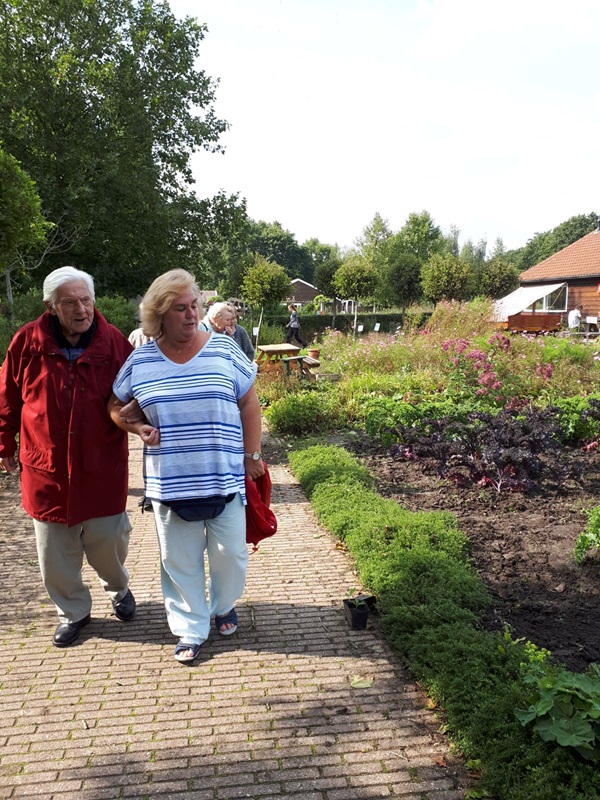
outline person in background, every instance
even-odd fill
[[[237,313],[235,308],[231,303],[223,302],[216,302],[209,307],[205,318],[201,321],[200,326],[217,333],[223,333],[231,337],[239,346],[250,361],[254,360],[255,351],[249,336],[247,332],[243,326],[237,324]]]
[[[151,340],[151,337],[148,337],[144,332],[141,326],[135,329],[129,334],[128,339],[131,345],[135,348],[139,347],[144,344]],[[142,308],[141,303],[138,312],[141,316]]]
[[[199,329],[198,306],[199,291],[193,275],[182,269],[172,270],[154,280],[143,300],[142,327],[155,340],[132,352],[116,378],[108,411],[117,426],[140,436],[144,444],[145,495],[152,500],[161,557],[161,582],[170,631],[179,638],[174,654],[176,661],[191,662],[198,656],[201,644],[209,637],[211,616],[219,634],[227,636],[236,632],[238,620],[234,604],[243,593],[247,568],[245,475],[255,480],[264,474],[261,452],[261,411],[254,385],[257,370],[231,338]],[[134,399],[147,419],[130,421],[128,409],[135,406]],[[204,555],[207,551],[210,575],[209,603],[206,598]]]
[[[291,344],[294,337],[302,347],[308,347],[307,343],[300,337],[300,325],[295,304],[291,304],[287,307],[290,312],[290,319],[286,326],[288,331],[286,337],[286,343]]]
[[[91,593],[82,580],[83,558],[95,570],[117,616],[122,622],[134,618],[137,603],[128,587],[130,577],[125,567],[131,527],[125,511],[128,479],[128,458],[127,435],[115,428],[105,412],[114,379],[132,349],[126,338],[94,308],[94,285],[91,275],[69,266],[52,271],[43,282],[43,297],[47,312],[18,331],[11,342],[0,375],[0,463],[6,472],[20,468],[22,505],[33,520],[40,569],[45,586],[61,620],[53,636],[53,645],[63,648],[74,643],[91,618]]]
[[[133,330],[129,335],[128,340],[133,347],[137,348],[151,340],[151,338],[145,335],[143,329],[140,327]]]
[[[568,313],[568,322],[567,322],[569,330],[576,331],[580,329],[583,308],[582,305],[577,305]]]

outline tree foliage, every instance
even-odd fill
[[[277,304],[286,298],[290,292],[290,281],[289,277],[281,265],[269,261],[260,254],[255,254],[253,264],[248,267],[242,283],[243,296],[251,307],[257,308]]]
[[[515,266],[508,261],[505,257],[497,256],[487,261],[482,267],[477,290],[478,294],[496,299],[503,297],[518,288],[519,284],[519,273]]]
[[[591,213],[573,216],[549,231],[535,234],[524,247],[507,253],[507,257],[514,262],[519,272],[526,270],[576,241],[594,230],[597,224],[598,215],[595,211]]]
[[[227,124],[215,116],[213,106],[215,83],[195,65],[206,28],[189,19],[178,22],[166,3],[155,0],[63,0],[4,0],[0,8],[0,138],[36,183],[47,218],[78,234],[72,250],[73,261],[94,275],[99,289],[135,293],[144,289],[155,275],[173,266],[190,266],[176,234],[182,229],[180,198],[192,181],[189,160],[194,148],[214,149]]]
[[[387,301],[386,305],[396,305],[403,308],[419,300],[422,294],[421,281],[421,263],[415,255],[399,249],[397,241],[393,240],[389,246],[387,263],[384,269],[381,294]]]
[[[335,294],[335,288],[333,284],[333,276],[342,263],[342,259],[337,245],[333,245],[321,243],[318,239],[314,238],[304,242],[303,247],[307,252],[312,262],[313,268],[313,278],[312,282],[325,296],[333,298]]]
[[[365,300],[373,296],[378,286],[378,275],[373,266],[357,253],[352,253],[347,256],[344,262],[335,274],[334,281],[338,296],[354,300],[355,310],[355,332],[356,326],[359,300]]]
[[[21,168],[18,161],[11,155],[0,148],[0,267],[5,270],[15,259],[20,250],[41,246],[45,240],[50,225],[45,219],[41,211],[41,203],[33,181]]]
[[[278,221],[270,223],[262,221],[256,222],[252,221],[250,225],[247,244],[249,252],[258,253],[268,260],[281,265],[291,279],[300,278],[310,283],[313,282],[314,265],[307,249],[299,245],[293,233],[284,229]]]
[[[405,224],[398,233],[399,244],[403,250],[416,256],[422,264],[428,261],[433,254],[442,252],[445,248],[446,244],[440,228],[436,226],[429,212],[410,213]]]
[[[437,303],[442,300],[464,300],[470,298],[473,287],[473,275],[469,265],[451,254],[442,255],[434,254],[428,263],[423,266],[421,272],[421,280],[423,292],[427,298]]]

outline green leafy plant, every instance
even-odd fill
[[[531,668],[524,678],[524,682],[533,688],[529,706],[526,710],[519,709],[514,712],[523,726],[533,723],[534,731],[545,741],[552,741],[563,747],[571,747],[587,760],[600,762],[600,665],[591,664],[586,674],[573,673],[566,670],[554,670],[548,673],[539,667]]]
[[[574,548],[574,558],[577,564],[581,565],[588,551],[594,548],[600,548],[600,506],[591,509],[587,524],[583,531],[579,535]]]
[[[468,538],[458,529],[455,516],[446,512],[411,512],[374,492],[372,479],[359,461],[340,448],[316,446],[290,452],[290,465],[309,496],[320,523],[343,541],[354,560],[360,583],[370,587],[377,597],[382,631],[432,699],[444,711],[445,727],[466,759],[477,759],[480,766],[479,784],[472,790],[471,797],[493,797],[499,800],[597,800],[600,795],[600,770],[595,762],[582,756],[572,747],[560,747],[542,739],[531,725],[521,725],[515,715],[515,708],[523,709],[534,702],[532,685],[524,683],[524,675],[551,673],[550,654],[529,642],[485,630],[479,622],[489,602],[488,592],[470,563]]]
[[[105,316],[107,320],[121,331],[126,337],[136,326],[136,309],[134,304],[122,297],[117,296],[113,297],[96,297],[96,306],[101,313]]]
[[[268,419],[273,431],[279,435],[290,435],[297,436],[327,432],[339,425],[339,414],[329,405],[325,392],[306,391],[288,395],[274,402],[267,410]]]

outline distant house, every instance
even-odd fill
[[[290,294],[286,302],[300,306],[315,299],[321,292],[313,285],[301,279],[297,278],[290,282]]]
[[[583,306],[583,317],[600,318],[600,217],[597,229],[520,274],[520,288],[495,304],[497,321],[506,322],[505,327],[532,330],[550,330],[558,326],[575,306]]]

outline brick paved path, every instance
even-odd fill
[[[405,800],[463,800],[465,792],[464,770],[451,756],[422,697],[371,623],[366,631],[349,630],[339,601],[356,582],[349,559],[317,524],[306,498],[284,465],[270,462],[279,533],[251,556],[246,594],[239,604],[240,629],[231,639],[212,634],[192,668],[173,661],[174,641],[165,623],[152,514],[140,514],[137,505],[141,492],[140,447],[132,437],[130,512],[134,528],[128,562],[138,606],[137,618],[128,624],[117,621],[91,570],[85,569],[94,599],[93,618],[75,647],[55,649],[50,642],[57,620],[39,579],[32,526],[19,506],[15,476],[0,478],[1,547],[0,666],[0,798],[34,797],[91,800],[126,798],[189,798],[193,800],[232,800],[236,798],[294,798],[298,800],[366,800],[399,796]],[[371,689],[353,689],[350,684],[354,674],[373,678]]]

